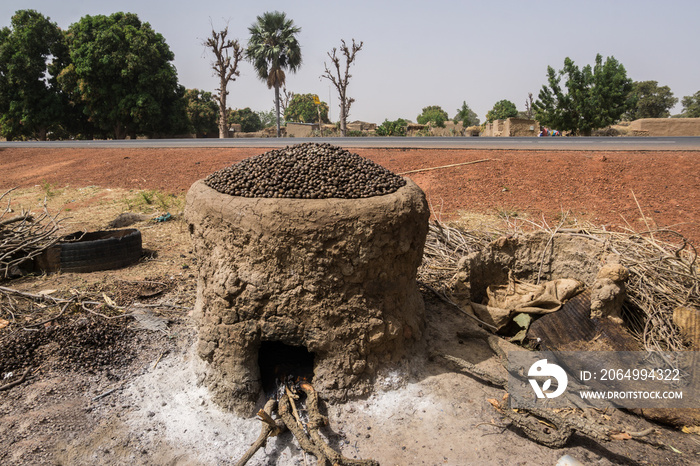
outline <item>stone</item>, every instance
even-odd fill
[[[623,322],[622,315],[622,308],[626,295],[626,289],[625,282],[629,277],[629,273],[627,269],[619,263],[609,262],[602,266],[596,275],[596,279],[591,288],[591,318],[609,318],[621,324]]]

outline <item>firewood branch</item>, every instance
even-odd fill
[[[256,440],[236,464],[236,466],[244,466],[255,454],[259,449],[265,447],[268,437],[277,436],[286,429],[281,419],[276,421],[272,419],[271,415],[278,403],[273,399],[268,400],[263,409],[258,412],[258,416],[262,422],[260,434]]]
[[[614,435],[616,431],[609,427],[594,422],[593,420],[577,416],[565,416],[551,410],[532,407],[525,409],[514,410],[509,408],[504,401],[493,406],[514,425],[524,432],[528,438],[540,444],[553,448],[561,448],[566,444],[575,431],[576,432],[598,442],[608,442],[615,439]],[[463,372],[508,390],[507,380],[501,376],[484,370],[475,365],[454,356],[438,353],[438,356]],[[645,441],[643,438],[653,432],[653,429],[648,429],[641,432],[626,432],[632,440]]]
[[[0,391],[8,390],[23,383],[27,378],[27,377],[31,371],[31,367],[27,368],[20,378],[14,381],[1,386],[0,387]]]
[[[300,388],[307,394],[306,404],[309,417],[309,422],[307,426],[309,436],[311,440],[323,453],[331,462],[334,465],[349,466],[378,466],[379,463],[373,460],[356,460],[347,458],[329,446],[319,432],[319,428],[328,424],[328,419],[320,412],[318,392],[316,392],[312,385],[307,383],[301,383]]]
[[[278,405],[279,415],[286,426],[292,433],[303,450],[315,456],[319,465],[324,465],[328,464],[328,459],[320,447],[315,444],[298,424],[291,412],[291,405],[288,397],[286,394],[281,396]]]
[[[60,222],[66,219],[58,220],[58,214],[54,215],[49,214],[45,200],[42,213],[34,216],[30,211],[10,217],[6,216],[12,212],[9,199],[7,205],[0,213],[0,276],[7,278],[12,274],[13,269],[37,256],[58,242],[57,234]],[[1,200],[13,190],[9,190],[0,196]]]

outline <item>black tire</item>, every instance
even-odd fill
[[[61,244],[60,261],[60,270],[64,272],[84,273],[103,270],[109,270],[124,267],[137,261],[143,256],[141,231],[134,229],[102,231],[85,233],[77,232],[63,239],[69,241]]]

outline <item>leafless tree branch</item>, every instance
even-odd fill
[[[231,39],[227,39],[228,31],[228,23],[225,28],[219,32],[215,31],[212,24],[211,36],[204,41],[204,45],[214,54],[215,59],[211,66],[220,82],[217,95],[219,106],[219,137],[224,138],[228,137],[227,111],[227,97],[228,93],[227,88],[228,84],[236,79],[240,74],[238,67],[240,61],[243,57],[243,49],[238,40]]]
[[[350,108],[355,99],[347,96],[347,89],[351,76],[349,72],[350,67],[355,60],[357,53],[363,48],[363,43],[361,40],[358,45],[353,37],[351,47],[348,47],[344,39],[341,42],[340,53],[345,57],[344,64],[344,71],[341,70],[341,56],[338,55],[338,49],[334,48],[327,54],[331,61],[333,69],[329,69],[329,65],[324,62],[325,71],[322,77],[328,79],[335,87],[338,92],[340,104],[340,120],[341,134],[344,138],[347,133],[347,119],[349,115]]]

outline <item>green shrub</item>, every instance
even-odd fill
[[[422,109],[422,113],[417,117],[417,122],[424,125],[430,123],[434,126],[444,128],[444,124],[449,118],[447,113],[439,106],[429,106]]]
[[[406,136],[407,121],[401,118],[394,121],[390,121],[387,119],[379,126],[375,129],[375,134],[379,136]]]

